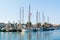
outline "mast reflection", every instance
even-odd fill
[[[31,32],[28,32],[27,39],[27,40],[31,40]]]
[[[43,40],[49,40],[50,33],[48,32],[44,32],[43,35]]]

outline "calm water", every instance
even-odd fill
[[[0,32],[0,40],[60,40],[60,30],[55,30],[53,31],[43,31],[45,32],[41,31],[40,33],[40,31],[36,32]]]

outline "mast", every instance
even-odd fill
[[[21,22],[21,6],[20,8],[20,24]]]
[[[23,6],[22,15],[22,25],[24,21],[24,8]]]
[[[42,23],[44,24],[45,23],[45,19],[44,12],[42,14]]]
[[[36,21],[37,25],[35,25],[39,28],[41,26],[40,21],[40,11],[39,13],[37,9],[36,17]]]
[[[30,11],[30,3],[29,6],[29,11],[28,18],[28,22],[30,22],[30,14],[31,16]]]
[[[40,11],[39,13],[39,24],[40,22]]]
[[[49,23],[49,15],[47,18],[47,22]]]
[[[30,18],[31,14],[30,9],[30,5],[29,3],[29,8],[28,19],[27,25],[28,29],[31,29],[31,24],[32,26]]]
[[[36,18],[36,23],[38,23],[38,11],[37,9]]]
[[[40,11],[39,13],[37,9],[36,18],[36,23],[40,23]]]

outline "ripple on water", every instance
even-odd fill
[[[60,40],[60,30],[55,30],[53,31],[44,31],[32,32],[0,32],[0,40]]]

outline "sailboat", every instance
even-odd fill
[[[31,16],[31,12],[30,5],[29,3],[29,10],[28,17],[28,21],[26,25],[26,31],[31,31],[32,24],[30,20]]]
[[[40,11],[39,14],[37,9],[36,18],[36,25],[34,29],[33,27],[33,31],[35,31],[33,32],[40,31],[41,27],[40,18]]]
[[[46,21],[43,25],[43,31],[47,31],[54,30],[54,27],[50,24],[49,23],[49,17],[47,18],[48,24]]]
[[[24,6],[23,8],[21,16],[22,14],[21,18],[22,17],[21,23],[22,21],[21,28],[22,32],[31,31],[27,29],[25,25],[27,24],[24,24]],[[30,6],[29,7],[30,9]],[[29,18],[29,20],[30,20],[30,19]],[[24,28],[24,26],[25,26],[25,27]]]

